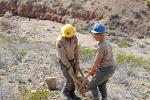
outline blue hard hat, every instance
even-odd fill
[[[107,32],[106,27],[101,23],[96,23],[91,31],[92,33],[96,33],[99,34],[97,33],[101,34]]]

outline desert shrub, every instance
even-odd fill
[[[12,37],[4,34],[0,33],[0,39],[5,41],[10,42],[12,39]]]
[[[129,62],[140,63],[144,63],[146,61],[141,57],[137,57],[133,55],[129,55],[121,54],[117,54],[116,60],[118,64],[121,64],[125,62]]]
[[[127,86],[130,85],[131,80],[132,80],[129,74],[128,73],[130,69],[129,68],[127,63],[127,65],[123,65],[122,63],[121,68],[120,66],[115,74],[115,76],[117,80],[116,80],[119,84],[123,84]]]
[[[116,81],[120,84],[124,84],[126,86],[131,86],[129,85],[134,84],[133,81],[133,79],[137,78],[141,78],[145,77],[146,73],[147,73],[145,69],[139,65],[136,65],[136,68],[135,65],[132,63],[126,63],[119,65],[119,66],[114,76],[116,77]]]
[[[78,32],[82,33],[83,34],[88,34],[92,32],[90,32],[93,26],[93,23],[91,24],[86,25],[82,24],[76,24],[75,26]]]
[[[115,30],[111,30],[106,33],[111,36],[115,36],[116,34]]]
[[[144,0],[146,4],[147,3],[150,3],[150,0]]]
[[[55,7],[60,6],[61,5],[61,1],[59,0],[55,0],[52,2],[52,6]]]
[[[19,41],[20,44],[22,44],[26,42],[27,42],[27,41],[26,37],[22,37],[13,35],[8,35],[0,33],[0,39],[7,42],[11,43],[13,41]]]
[[[80,53],[81,57],[90,57],[96,54],[96,49],[92,49],[84,47],[80,47]]]
[[[72,7],[74,10],[78,10],[83,8],[82,5],[83,4],[77,3],[76,3],[72,5]]]
[[[28,40],[24,37],[19,37],[19,43],[22,44],[26,42]]]
[[[22,98],[21,96],[22,99],[20,100],[48,100],[48,97],[55,95],[54,94],[50,92],[46,91],[46,89],[44,88],[38,88],[35,92],[31,92],[26,86],[24,86],[21,88]]]
[[[10,23],[7,19],[3,18],[1,18],[0,21],[0,30],[2,30],[3,31],[8,29],[12,27],[11,21]]]
[[[118,40],[115,42],[119,47],[124,48],[129,47],[130,46],[129,42],[125,39],[121,39],[119,40]]]
[[[23,57],[27,54],[27,50],[20,48],[18,48],[14,46],[9,44],[8,46],[8,50],[15,56],[17,61],[21,62]]]
[[[135,66],[140,66],[148,70],[149,72],[150,68],[150,59],[146,59],[146,60],[141,57],[137,57],[134,55],[129,55],[121,54],[117,54],[116,58],[116,62],[119,66],[120,65],[124,63],[130,63],[134,66],[137,67]]]

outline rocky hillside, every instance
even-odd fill
[[[18,15],[24,17],[32,18],[36,18],[44,20],[48,20],[55,21],[61,23],[67,23],[69,22],[75,24],[84,24],[85,21],[88,25],[91,25],[94,21],[99,21],[103,19],[107,19],[108,28],[110,34],[114,32],[114,31],[118,33],[119,34],[123,33],[127,34],[134,35],[141,37],[141,35],[148,36],[149,36],[149,20],[150,12],[149,1],[136,0],[85,0],[22,0],[1,0],[0,7],[0,14],[2,15],[6,13],[7,11],[12,13],[14,15]]]

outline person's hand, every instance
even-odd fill
[[[89,72],[90,75],[92,76],[96,73],[97,69],[97,68],[93,66]]]
[[[88,73],[92,76],[97,72],[95,71],[91,71]]]

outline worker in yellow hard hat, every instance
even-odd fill
[[[63,88],[62,92],[63,96],[70,100],[71,99],[80,100],[80,97],[76,96],[74,92],[75,90],[75,86],[73,80],[69,74],[69,72],[68,72],[71,67],[73,68],[75,74],[76,73],[77,73],[78,68],[79,70],[79,51],[78,40],[76,36],[76,29],[73,25],[69,24],[67,24],[63,26],[61,30],[61,36],[58,37],[56,41],[57,55],[57,56],[59,59],[59,63],[63,74],[66,80],[66,82]]]

